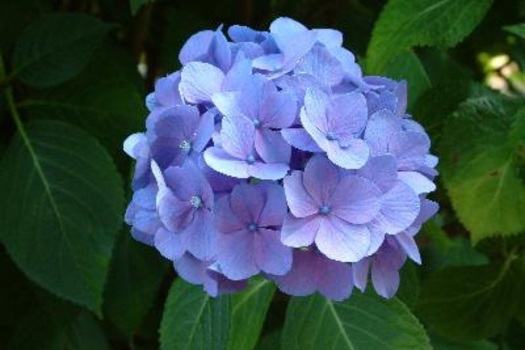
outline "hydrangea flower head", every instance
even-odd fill
[[[231,26],[224,34],[222,26],[215,30],[204,30],[190,37],[179,53],[181,69],[157,80],[154,91],[147,96],[146,132],[131,135],[124,143],[124,151],[136,161],[132,198],[125,217],[134,238],[157,249],[161,255],[171,260],[180,278],[201,286],[211,296],[242,290],[250,277],[261,275],[274,281],[282,292],[301,296],[318,292],[334,300],[349,298],[354,287],[364,290],[370,274],[376,292],[386,298],[394,296],[400,283],[399,271],[407,258],[422,263],[415,237],[424,222],[436,213],[438,205],[426,198],[435,188],[437,158],[430,154],[430,140],[424,129],[407,114],[407,85],[387,78],[364,76],[352,53],[342,47],[343,35],[334,29],[310,29],[291,18],[277,18],[266,32],[239,25]]]

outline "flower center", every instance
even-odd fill
[[[191,150],[191,142],[190,142],[187,140],[183,140],[179,146],[179,147],[183,153],[189,153]]]
[[[319,207],[319,213],[323,215],[327,215],[330,211],[331,210],[329,206],[325,204],[324,204]]]
[[[254,120],[253,118],[253,124],[255,127],[256,128],[260,127],[261,125],[261,121],[259,119],[255,118]]]
[[[192,196],[190,200],[190,204],[195,208],[197,209],[202,207],[203,206],[203,202],[201,198],[198,196]]]
[[[248,229],[250,232],[254,232],[257,231],[258,227],[259,226],[255,223],[252,223],[248,225]]]
[[[246,162],[251,165],[255,163],[255,157],[253,155],[249,155],[246,159]]]
[[[328,139],[330,141],[334,141],[338,140],[338,136],[334,133],[332,132],[328,132],[326,135],[326,139]]]

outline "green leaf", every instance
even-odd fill
[[[109,156],[96,140],[75,127],[57,121],[40,121],[27,124],[26,133],[15,135],[0,164],[0,185],[4,192],[0,199],[0,237],[14,261],[29,278],[53,293],[99,313],[102,302],[102,294],[116,232],[121,224],[123,207],[123,193],[121,180]]]
[[[130,0],[130,9],[132,14],[135,15],[143,5],[154,2],[156,0]]]
[[[451,341],[447,339],[437,336],[432,336],[431,339],[435,350],[498,350],[497,345],[491,342],[484,340],[477,341],[471,342],[463,342],[459,343]]]
[[[477,340],[492,336],[505,329],[516,308],[520,291],[515,272],[506,266],[476,266],[448,268],[433,274],[423,283],[418,311],[418,315],[438,333],[447,337],[461,341]]]
[[[422,326],[403,303],[397,299],[386,300],[370,292],[363,294],[356,292],[347,300],[343,302],[334,302],[319,295],[310,296],[306,298],[292,297],[287,310],[282,340],[282,348],[289,350],[347,349],[354,350],[362,350],[431,349],[428,338]]]
[[[283,330],[279,329],[277,330],[272,332],[262,337],[256,347],[255,350],[281,350],[281,343],[282,331]]]
[[[135,65],[130,55],[113,43],[108,41],[102,45],[84,71],[77,77],[66,84],[34,93],[26,100],[19,103],[18,107],[24,109],[30,118],[47,118],[51,117],[73,123],[85,129],[97,137],[116,159],[123,158],[122,141],[130,134],[142,129],[147,114],[144,105],[144,93],[142,87],[143,83],[138,75]]]
[[[140,325],[157,297],[162,280],[167,270],[167,265],[155,250],[133,240],[128,233],[124,233],[117,242],[105,291],[104,306],[104,312],[107,316],[123,334],[130,338]]]
[[[203,291],[201,286],[191,285],[179,279],[171,287],[165,306],[160,329],[160,342],[162,350],[192,350],[196,349],[203,350],[215,350],[226,349],[230,332],[231,312],[232,314],[230,296],[226,295],[215,298],[211,297]]]
[[[367,71],[372,74],[382,74],[390,60],[403,50],[417,46],[437,46],[452,47],[464,39],[481,21],[492,4],[492,0],[420,0],[416,1],[410,0],[390,0],[383,9],[378,20],[375,25],[367,53]]]
[[[518,164],[524,140],[523,133],[525,123],[517,123],[525,118],[525,112],[516,112],[515,103],[509,99],[485,97],[467,100],[449,120],[444,130],[441,145],[442,169],[443,179],[454,208],[460,220],[471,233],[472,241],[476,243],[484,238],[499,235],[511,235],[525,230],[525,187],[518,171]]]
[[[392,58],[384,72],[385,75],[393,79],[402,80],[406,80],[408,84],[408,102],[409,108],[413,106],[421,94],[423,93],[431,87],[431,83],[426,71],[417,55],[411,50],[407,50],[402,52],[393,58]]]
[[[104,38],[112,26],[90,16],[82,14],[54,14],[33,22],[31,26],[24,30],[15,46],[13,57],[14,72],[25,84],[35,87],[48,87],[60,84],[74,77],[84,69],[98,45]]]
[[[247,289],[240,293],[236,293],[232,298],[232,325],[228,349],[231,350],[252,350],[256,345],[265,320],[266,314],[271,302],[275,289],[275,284],[265,279],[257,278],[251,280]]]
[[[31,350],[35,349],[44,350],[109,350],[110,346],[106,339],[95,318],[90,314],[86,312],[82,312],[78,314],[73,318],[58,318],[48,313],[42,312],[42,310],[36,309],[31,312],[22,320],[9,345],[8,349],[13,350]]]
[[[521,23],[523,24],[518,24],[509,26],[505,26],[504,29],[505,30],[520,37],[525,39],[525,23]]]
[[[399,289],[396,296],[401,301],[411,310],[414,309],[418,301],[420,292],[420,285],[419,278],[416,265],[411,261],[407,261],[400,271],[400,284]]]

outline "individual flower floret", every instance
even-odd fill
[[[353,286],[353,275],[351,265],[329,259],[314,248],[295,250],[293,256],[293,265],[291,271],[283,276],[270,276],[276,283],[279,289],[288,294],[299,296],[304,296],[312,294],[317,291],[329,298],[338,301],[344,300],[350,296]]]
[[[213,207],[214,198],[212,189],[198,167],[193,162],[188,162],[180,167],[169,167],[163,173],[153,162],[152,169],[158,184],[159,190],[157,196],[157,209],[159,217],[166,229],[158,231],[155,237],[155,245],[163,255],[171,259],[175,259],[181,256],[186,250],[199,259],[210,260],[216,256],[217,236],[214,226]]]
[[[282,275],[290,270],[292,261],[292,252],[290,248],[281,244],[278,227],[282,224],[287,211],[283,188],[277,184],[268,182],[262,182],[255,185],[244,183],[237,185],[229,196],[222,197],[216,204],[216,223],[220,233],[219,240],[218,263],[223,274],[233,280],[245,279],[257,274],[261,271],[276,275]]]
[[[290,163],[291,147],[276,129],[288,128],[295,120],[297,108],[295,103],[290,94],[278,90],[272,82],[259,75],[254,75],[249,78],[240,92],[230,92],[215,94],[212,98],[215,105],[221,113],[235,122],[240,118],[247,118],[253,123],[255,134],[254,145],[257,152],[265,162],[276,163]]]
[[[370,232],[366,224],[370,223],[379,213],[381,190],[369,180],[358,176],[341,176],[340,170],[322,155],[316,155],[307,164],[304,172],[296,171],[284,179],[286,198],[291,214],[286,217],[281,232],[281,239],[284,244],[293,247],[299,247],[308,246],[315,242],[318,249],[330,259],[346,262],[354,262],[364,257],[367,253],[370,243]]]
[[[253,122],[247,118],[242,116],[232,118],[228,117],[224,117],[222,121],[222,128],[220,132],[221,146],[215,146],[207,149],[204,154],[205,161],[214,170],[229,176],[240,178],[246,178],[253,177],[265,180],[275,180],[283,178],[287,173],[289,169],[288,164],[284,162],[276,163],[267,163],[262,160],[260,155],[255,150],[255,132],[256,128]]]
[[[358,169],[366,163],[369,155],[369,149],[365,142],[357,137],[366,126],[367,116],[366,102],[362,94],[356,92],[335,96],[331,98],[320,90],[309,89],[306,93],[304,107],[301,111],[301,121],[304,128],[312,138],[320,149],[326,152],[327,156],[334,164],[347,169]]]
[[[154,245],[154,238],[156,233],[162,226],[156,212],[156,197],[158,190],[156,184],[152,183],[145,187],[137,190],[133,194],[132,200],[128,206],[125,215],[125,222],[132,226],[131,232],[133,237],[137,240],[145,244],[152,246]]]

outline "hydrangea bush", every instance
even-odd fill
[[[130,135],[124,143],[125,152],[137,161],[133,182],[134,194],[125,216],[134,238],[157,249],[162,256],[171,260],[178,275],[190,283],[201,285],[212,296],[244,289],[249,278],[260,275],[275,282],[280,290],[291,295],[303,296],[318,292],[334,300],[347,299],[354,287],[364,291],[370,275],[376,293],[390,299],[399,288],[399,271],[408,257],[420,265],[421,258],[414,238],[424,222],[436,213],[438,205],[425,197],[435,188],[437,158],[429,153],[430,140],[423,128],[406,113],[407,87],[405,83],[378,76],[364,76],[351,51],[342,47],[342,33],[332,29],[310,29],[289,18],[279,18],[271,23],[269,31],[258,31],[238,24],[228,28],[226,37],[222,29],[202,31],[189,38],[178,55],[182,69],[156,81],[154,91],[145,98],[149,113],[145,132]]]

